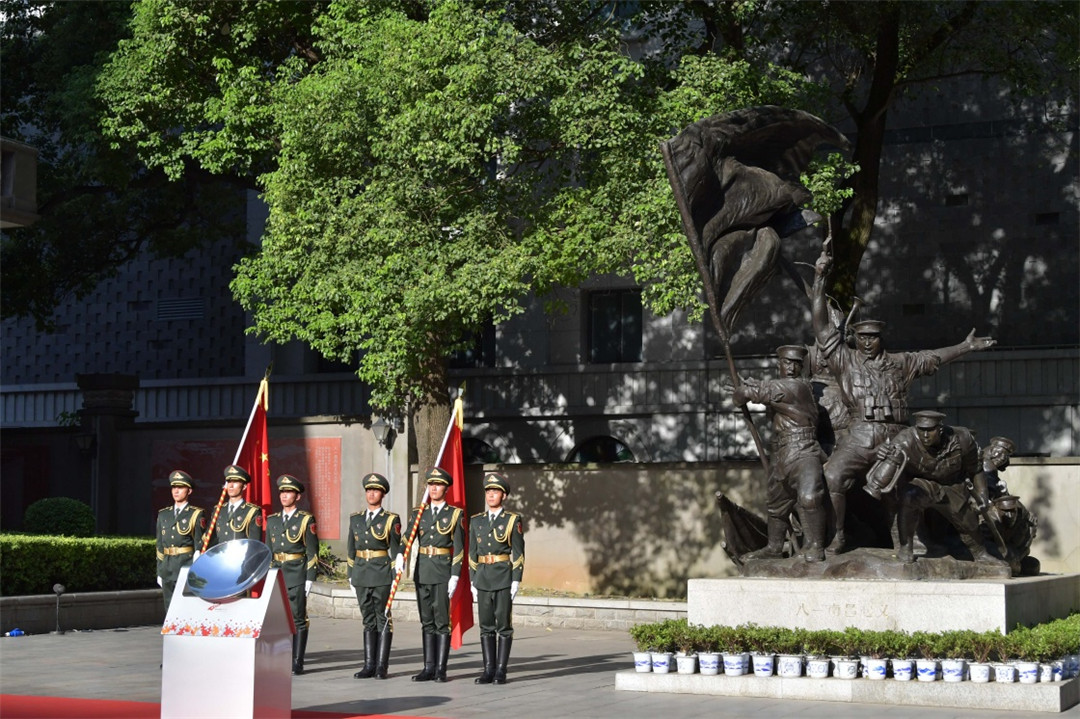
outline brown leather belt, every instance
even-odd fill
[[[181,555],[195,552],[192,546],[175,546],[173,547],[166,547],[162,550],[163,554],[171,556]]]
[[[444,547],[421,546],[417,551],[421,554],[432,556],[450,555],[453,551],[452,548]]]
[[[297,560],[301,560],[305,558],[305,554],[301,553],[273,553],[273,561],[281,562]]]
[[[511,558],[509,554],[499,554],[495,555],[479,555],[476,561],[480,564],[492,564],[502,562],[509,562]]]
[[[356,550],[355,554],[356,558],[367,560],[377,557],[383,557],[388,556],[388,550]]]

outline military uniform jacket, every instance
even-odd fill
[[[193,558],[194,551],[201,551],[204,533],[207,527],[206,512],[201,508],[189,504],[177,515],[174,511],[174,504],[160,510],[157,517],[156,534],[156,555],[158,566],[158,574],[162,575],[166,556],[180,556],[186,558],[182,563],[189,563]],[[176,547],[192,547],[192,552],[179,555],[166,555],[165,549]]]
[[[367,519],[367,510],[351,514],[347,544],[347,563],[350,583],[356,587],[374,587],[391,585],[395,576],[394,558],[401,553],[401,521],[398,515],[380,509],[369,526]],[[370,556],[369,552],[386,552],[380,556]]]
[[[891,440],[907,456],[908,463],[904,473],[911,477],[929,480],[942,485],[963,484],[964,480],[972,477],[981,470],[977,444],[970,430],[963,427],[944,427],[942,435],[942,443],[936,453],[930,453],[919,440],[915,428],[908,428],[902,431]]]
[[[830,371],[836,381],[845,405],[854,421],[906,424],[908,420],[908,389],[916,378],[935,374],[941,363],[941,357],[932,350],[892,353],[884,352],[876,358],[871,359],[846,345],[837,329],[833,327],[817,339]]]
[[[521,516],[503,509],[492,522],[488,512],[479,513],[470,518],[469,529],[470,534],[469,555],[470,581],[478,590],[489,591],[509,588],[513,581],[521,581],[524,565],[524,534]]]
[[[270,547],[273,554],[271,566],[281,569],[287,587],[296,587],[315,579],[319,547],[315,516],[309,512],[298,509],[286,520],[282,511],[269,516],[266,523],[266,542]]]
[[[240,504],[232,515],[229,515],[229,504],[226,502],[221,509],[215,529],[214,538],[215,544],[236,539],[249,539],[262,541],[262,519],[261,508],[257,505],[247,502]]]
[[[460,576],[462,562],[464,555],[463,509],[444,503],[437,520],[433,518],[431,507],[422,510],[414,550],[417,558],[414,582],[421,584],[448,583],[450,576]],[[410,513],[409,526],[412,526],[421,507],[416,507]],[[435,548],[440,553],[425,553],[426,548]]]

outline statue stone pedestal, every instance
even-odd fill
[[[692,625],[737,625],[751,622],[763,626],[837,630],[852,626],[867,630],[939,631],[966,629],[1007,631],[1019,624],[1032,624],[1068,616],[1069,612],[1080,610],[1080,573],[1004,579],[968,579],[963,581],[782,578],[748,577],[688,580],[688,619]]]

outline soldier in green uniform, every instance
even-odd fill
[[[508,661],[513,637],[512,614],[512,603],[518,591],[524,568],[524,536],[521,516],[503,508],[503,502],[510,489],[505,476],[499,473],[488,473],[484,480],[486,510],[470,518],[469,565],[473,598],[477,608],[480,627],[480,637],[484,666],[482,675],[474,681],[479,684],[505,684]]]
[[[170,475],[170,486],[174,504],[160,510],[157,517],[156,539],[157,581],[163,591],[164,603],[167,613],[181,567],[190,565],[199,555],[206,526],[206,515],[204,510],[188,503],[188,499],[193,489],[192,479],[188,473],[176,469]]]
[[[399,516],[382,509],[383,496],[389,491],[389,481],[380,474],[370,473],[363,478],[367,510],[351,514],[347,546],[347,558],[349,579],[355,591],[363,619],[365,660],[363,668],[354,674],[355,678],[386,679],[393,629],[384,610],[396,573],[402,570],[404,557],[401,546],[401,522]]]
[[[423,670],[411,679],[415,681],[446,682],[446,669],[450,646],[450,600],[456,589],[460,576],[464,542],[462,523],[463,510],[445,503],[446,491],[453,480],[452,475],[437,466],[428,471],[426,475],[430,506],[421,513],[422,506],[412,509],[409,521],[410,528],[420,513],[417,540],[417,558],[414,576],[422,633],[424,660]]]
[[[282,511],[269,516],[266,525],[267,543],[273,552],[271,567],[280,569],[285,581],[286,589],[296,631],[293,637],[293,674],[300,675],[304,673],[304,660],[309,626],[306,607],[307,597],[315,578],[319,547],[315,516],[309,512],[297,508],[297,503],[304,490],[303,484],[293,476],[286,474],[278,478],[277,485]]]
[[[243,495],[246,486],[250,481],[250,477],[244,469],[235,465],[229,465],[224,472],[228,500],[221,510],[214,530],[214,545],[235,539],[249,539],[262,541],[262,515],[260,506],[245,501]]]

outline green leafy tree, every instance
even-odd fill
[[[127,31],[128,6],[121,3],[36,3],[2,0],[0,40],[0,134],[38,149],[37,192],[39,220],[29,227],[6,229],[0,242],[0,311],[3,317],[32,316],[40,328],[50,328],[59,303],[83,297],[122,265],[147,250],[159,256],[177,257],[202,243],[236,235],[237,226],[228,222],[236,197],[222,187],[222,179],[194,168],[173,182],[162,170],[149,170],[131,146],[112,146],[100,135],[99,120],[105,106],[95,96],[95,82],[104,62]]]
[[[276,341],[300,339],[330,359],[362,358],[358,375],[372,385],[374,406],[418,411],[421,462],[431,461],[448,412],[446,360],[487,322],[500,322],[521,311],[520,299],[600,273],[631,273],[644,289],[644,299],[655,313],[684,308],[701,317],[701,282],[684,238],[657,146],[692,121],[741,107],[771,103],[808,109],[834,122],[846,115],[857,129],[856,173],[835,157],[806,178],[825,208],[835,208],[836,294],[849,295],[875,218],[880,160],[888,110],[914,89],[956,72],[990,73],[1031,91],[1052,89],[1060,64],[1075,61],[1075,4],[1061,3],[802,2],[583,3],[577,0],[383,0],[365,3],[139,2],[134,3],[130,39],[120,43],[96,85],[108,108],[103,127],[118,146],[135,146],[146,165],[178,179],[193,171],[238,178],[260,189],[271,211],[261,250],[240,263],[232,288],[262,337]],[[632,58],[624,40],[643,39]]]
[[[271,212],[260,252],[241,261],[232,287],[262,337],[276,341],[300,339],[330,359],[361,358],[359,376],[372,385],[374,406],[418,410],[421,460],[432,458],[448,409],[446,358],[469,345],[471,332],[521,311],[520,301],[526,294],[578,283],[593,273],[635,271],[658,309],[700,304],[698,284],[656,147],[673,129],[706,115],[750,104],[789,101],[806,83],[783,71],[758,72],[750,63],[693,57],[677,69],[631,59],[620,49],[620,23],[583,3],[432,2],[330,3],[311,15],[311,43],[284,58],[238,47],[237,22],[263,28],[262,4],[210,3],[192,6],[146,0],[136,5],[132,39],[121,44],[98,87],[112,109],[105,126],[112,137],[138,145],[146,162],[177,176],[189,162],[209,172],[254,175]],[[533,23],[554,13],[561,21]],[[170,88],[159,99],[151,87]]]
[[[940,2],[909,0],[802,2],[772,2],[768,0],[738,0],[729,3],[687,2],[677,11],[642,3],[645,14],[662,14],[669,41],[692,54],[775,62],[791,71],[821,79],[831,89],[823,104],[803,107],[840,126],[852,125],[855,144],[851,162],[860,169],[848,182],[852,193],[833,219],[834,253],[833,295],[846,304],[852,295],[861,261],[872,234],[878,206],[880,171],[889,114],[921,93],[939,92],[941,83],[958,78],[998,78],[998,89],[1019,107],[1018,115],[1040,123],[1044,102],[1056,103],[1075,114],[1078,83],[1080,8],[1075,2],[990,2],[975,0]]]

